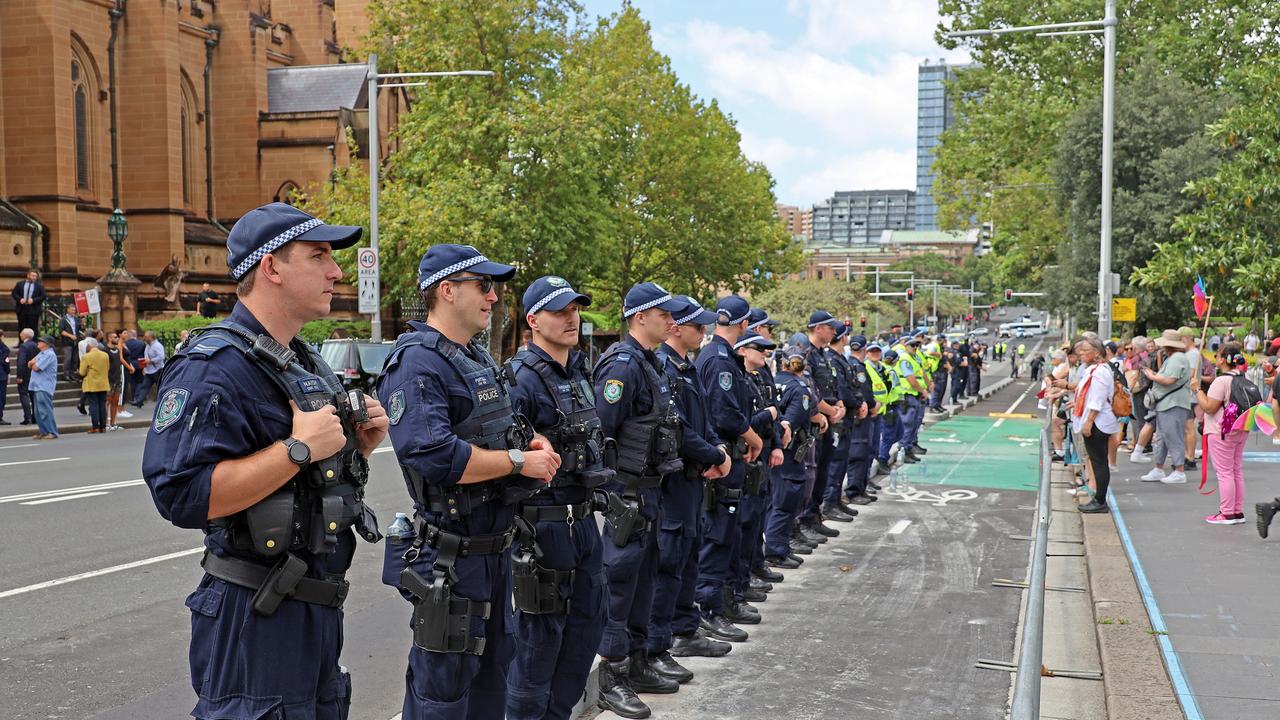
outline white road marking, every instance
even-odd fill
[[[903,532],[911,525],[912,521],[903,519],[899,521],[889,529],[887,534],[899,535]]]
[[[21,444],[4,446],[0,446],[0,450],[16,449],[20,448],[33,447],[39,445],[39,443],[24,443],[26,444]]]
[[[1006,415],[1014,412],[1014,411],[1023,401],[1035,385],[1031,384],[1027,388],[1014,402],[1005,412]],[[1000,427],[1006,418],[1001,417],[992,425],[992,429]]]
[[[131,480],[77,487],[54,490],[41,491],[0,497],[0,504],[16,502],[66,495],[73,495],[90,491],[107,490],[138,485],[143,485],[144,479]]]
[[[96,577],[192,555],[204,552],[204,546],[190,549],[105,568],[0,592],[0,599],[6,598]]]
[[[0,463],[0,467],[44,463],[69,460],[69,457],[59,457],[57,458],[52,458],[33,460],[19,461],[15,461],[4,463]]]
[[[38,505],[85,498],[110,494],[106,491],[91,492],[71,495],[65,495],[30,501],[19,503],[22,505],[29,506]]]

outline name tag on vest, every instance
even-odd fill
[[[320,378],[312,377],[308,378],[303,378],[296,381],[302,393],[307,394],[325,392],[326,388]]]

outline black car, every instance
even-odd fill
[[[323,342],[320,347],[320,354],[343,383],[344,387],[350,389],[359,389],[372,395],[375,381],[382,371],[385,360],[394,346],[393,342],[375,342],[368,340],[344,339],[331,339]]]

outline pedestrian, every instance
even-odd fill
[[[522,297],[525,319],[531,330],[531,342],[510,361],[516,381],[511,391],[511,410],[527,418],[535,431],[548,439],[563,460],[549,487],[523,501],[516,511],[535,531],[519,543],[513,555],[513,593],[516,616],[514,659],[510,665],[505,716],[514,720],[566,720],[584,691],[604,626],[605,609],[600,588],[603,583],[601,535],[594,516],[593,492],[613,478],[613,471],[604,467],[602,450],[594,439],[600,431],[585,355],[577,349],[582,308],[591,306],[590,296],[576,292],[564,278],[547,275],[532,282]]]
[[[165,350],[153,331],[145,331],[143,338],[145,352],[143,358],[142,376],[136,387],[133,402],[135,407],[142,408],[149,395],[152,388],[158,381],[165,364]]]
[[[4,331],[0,328],[0,425],[9,425],[13,424],[3,418],[4,409],[7,402],[7,391],[10,375],[10,357],[11,351],[4,339],[5,335]],[[19,388],[17,393],[21,394],[21,388]]]
[[[67,304],[64,314],[59,321],[59,343],[61,347],[61,363],[64,370],[64,379],[73,382],[78,382],[79,378],[75,376],[75,370],[78,366],[78,348],[79,342],[84,336],[84,328],[74,301]]]
[[[122,403],[131,404],[139,383],[142,379],[146,349],[146,345],[138,336],[137,331],[126,329],[121,332],[124,366],[126,374],[122,398]],[[124,418],[132,418],[132,413],[122,408],[118,416]]]
[[[1082,513],[1108,513],[1107,496],[1110,480],[1110,470],[1107,456],[1111,436],[1119,431],[1119,423],[1111,407],[1115,388],[1114,373],[1103,356],[1104,346],[1097,336],[1084,336],[1075,343],[1075,350],[1085,370],[1076,389],[1072,412],[1073,430],[1082,436],[1088,460],[1088,467],[1093,480],[1093,498],[1077,508]]]
[[[1260,338],[1254,329],[1251,328],[1249,332],[1246,336],[1243,343],[1243,349],[1245,353],[1251,355],[1257,353],[1261,344]]]
[[[107,333],[107,340],[105,350],[109,360],[108,377],[109,384],[106,402],[107,417],[106,424],[107,430],[112,431],[121,429],[117,422],[117,416],[122,407],[121,401],[124,384],[125,371],[123,357],[123,351],[120,341],[120,333],[116,332]]]
[[[414,505],[414,532],[387,547],[383,576],[412,606],[413,641],[408,656],[402,717],[406,720],[500,720],[507,711],[508,672],[514,649],[509,547],[516,536],[516,505],[552,481],[562,462],[545,437],[537,436],[513,412],[506,376],[475,337],[488,327],[501,284],[515,276],[514,267],[490,261],[473,246],[441,243],[430,248],[420,260],[417,285],[426,313],[425,322],[413,321],[396,342],[377,381],[377,395],[387,400],[391,439]]]
[[[53,350],[53,337],[42,336],[37,343],[38,354],[27,362],[30,372],[29,389],[32,395],[38,432],[32,438],[43,440],[55,439],[60,435],[53,415],[52,399],[56,389],[58,362],[57,357]]]
[[[1222,345],[1222,336],[1216,332],[1209,338],[1209,347],[1211,351],[1216,353]]]
[[[1211,384],[1208,390],[1197,389],[1198,403],[1204,410],[1204,435],[1208,449],[1208,458],[1212,463],[1217,480],[1219,499],[1219,513],[1205,517],[1206,523],[1218,525],[1244,524],[1246,520],[1242,511],[1244,496],[1243,455],[1249,433],[1246,429],[1235,430],[1227,424],[1248,411],[1249,407],[1240,407],[1237,398],[1255,396],[1260,401],[1261,395],[1256,386],[1243,375],[1247,362],[1239,343],[1227,342],[1219,350],[1216,357],[1217,368],[1222,372]]]
[[[297,334],[306,322],[329,315],[333,287],[343,276],[331,252],[357,243],[361,228],[328,225],[290,206],[276,203],[248,211],[227,234],[228,264],[241,302],[225,321],[202,329],[198,342],[176,354],[159,387],[157,405],[144,448],[142,472],[160,515],[177,527],[200,531],[204,537],[203,576],[185,603],[191,611],[190,674],[197,702],[190,714],[196,718],[348,717],[352,679],[339,661],[343,643],[342,606],[350,585],[344,578],[356,549],[353,526],[367,542],[379,539],[376,517],[361,498],[368,475],[367,457],[386,435],[387,415],[376,399],[363,394],[351,399],[319,354]]]
[[[707,328],[715,325],[718,316],[683,294],[674,298],[685,305],[673,312],[673,330],[656,352],[663,367],[681,425],[681,470],[667,475],[661,485],[662,522],[657,530],[658,562],[646,648],[649,657],[663,659],[663,652],[675,657],[701,656],[720,657],[731,651],[730,642],[744,642],[749,634],[722,619],[703,629],[696,599],[698,560],[703,538],[702,520],[704,489],[730,473],[733,464],[725,444],[720,441],[710,423],[706,395],[691,356],[700,346]]]
[[[29,363],[39,352],[37,344],[34,338],[34,330],[30,328],[23,328],[19,334],[19,343],[16,354],[16,388],[23,414],[21,425],[30,425],[35,423],[34,406],[34,398],[30,390],[30,384],[31,368]]]
[[[81,355],[78,367],[78,374],[81,379],[81,393],[82,401],[87,407],[91,422],[91,428],[88,432],[92,434],[105,432],[106,422],[106,396],[110,387],[109,376],[110,359],[99,347],[96,338],[86,338],[86,351]]]
[[[26,278],[16,284],[11,294],[15,304],[19,331],[30,328],[34,332],[40,331],[40,320],[44,302],[46,298],[46,292],[43,284],[39,282],[39,274],[36,270],[32,269],[26,273]]]
[[[210,283],[204,282],[202,286],[197,298],[197,308],[200,315],[205,318],[216,318],[219,310],[221,310],[221,299],[218,293],[212,289]]]
[[[1045,361],[1044,355],[1040,353],[1036,353],[1029,362],[1030,378],[1031,382],[1041,382]]]
[[[1159,437],[1154,459],[1155,467],[1140,478],[1146,482],[1162,482],[1168,484],[1185,483],[1186,422],[1191,415],[1192,396],[1190,384],[1196,371],[1189,365],[1185,342],[1177,330],[1165,330],[1155,342],[1160,349],[1162,361],[1158,372],[1145,367],[1143,373],[1153,384],[1146,401],[1156,412],[1156,432]],[[1173,472],[1166,474],[1163,468],[1166,460],[1173,465]]]

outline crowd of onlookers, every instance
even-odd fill
[[[1082,512],[1105,512],[1111,473],[1117,470],[1117,455],[1124,452],[1130,462],[1152,465],[1141,481],[1174,485],[1187,483],[1188,473],[1200,476],[1200,487],[1207,485],[1212,465],[1219,501],[1218,511],[1204,518],[1207,523],[1218,525],[1243,524],[1243,454],[1250,430],[1241,419],[1250,409],[1268,400],[1278,364],[1275,358],[1262,353],[1280,353],[1280,335],[1266,343],[1252,330],[1241,340],[1232,332],[1209,335],[1187,326],[1120,341],[1106,341],[1089,332],[1053,351],[1041,390],[1041,409],[1052,410],[1051,429],[1055,461],[1078,461],[1084,465],[1086,482],[1073,492],[1092,498],[1080,507]]]

